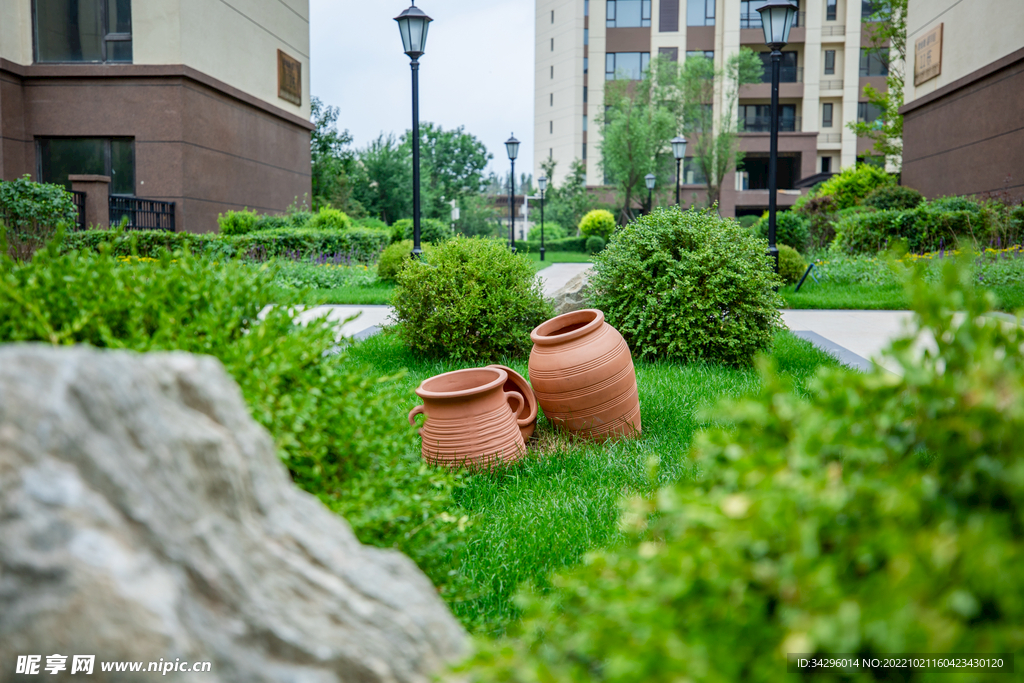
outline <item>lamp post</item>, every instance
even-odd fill
[[[510,220],[510,248],[513,253],[516,251],[514,230],[515,216],[514,196],[515,187],[514,163],[517,156],[520,143],[512,134],[505,144],[511,164],[511,176],[509,202]]]
[[[545,260],[544,227],[544,205],[545,193],[548,180],[545,176],[541,176],[537,181],[540,192],[541,204],[541,237],[540,258],[541,262]]]
[[[776,242],[777,172],[779,117],[779,92],[781,49],[788,42],[789,34],[797,15],[798,6],[788,0],[769,0],[759,9],[766,45],[771,48],[772,75],[770,135],[769,184],[769,255],[773,258],[776,274],[779,269],[779,253]]]
[[[422,252],[420,241],[421,220],[420,211],[419,121],[418,84],[419,57],[424,53],[429,24],[433,20],[413,4],[394,19],[399,25],[404,51],[411,58],[412,84],[412,132],[413,164],[412,168],[413,178],[413,258],[419,258]]]
[[[682,162],[685,157],[687,142],[686,138],[680,135],[671,140],[673,155],[677,163],[676,186],[676,205],[680,206],[681,165]]]
[[[645,176],[645,183],[649,193],[648,200],[648,209],[647,213],[649,214],[653,208],[652,197],[653,190],[655,186],[656,182],[656,176],[650,173]]]

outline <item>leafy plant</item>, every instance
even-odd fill
[[[387,230],[388,226],[386,223],[378,218],[372,217],[364,217],[355,221],[355,226],[358,227],[382,230]]]
[[[287,216],[271,215],[267,214],[261,216],[256,220],[255,231],[272,230],[291,229],[291,222]]]
[[[776,213],[776,243],[789,246],[800,252],[806,250],[810,243],[809,221],[798,214],[791,211],[784,211]],[[753,228],[754,234],[764,239],[768,239],[768,216],[764,215]]]
[[[836,211],[861,204],[864,199],[877,188],[895,185],[895,181],[893,177],[882,169],[870,164],[860,164],[846,168],[839,174],[831,178],[820,185],[815,196],[820,197],[828,196],[832,198],[834,211]]]
[[[412,262],[398,272],[393,304],[403,340],[414,353],[433,358],[446,358],[465,361],[497,362],[502,357],[522,357],[531,347],[529,332],[552,314],[551,305],[544,299],[530,263],[524,256],[512,254],[504,244],[498,241],[458,237],[436,246],[427,263]]]
[[[60,229],[70,230],[76,225],[78,213],[72,199],[72,195],[59,185],[31,182],[29,175],[10,181],[0,181],[0,240],[6,240],[7,250],[11,257],[23,260],[29,259],[36,250],[49,242]]]
[[[800,254],[794,249],[784,244],[779,244],[779,275],[784,283],[791,284],[798,282],[807,267],[807,263]]]
[[[241,235],[250,233],[256,230],[259,216],[255,211],[244,209],[240,211],[229,210],[224,214],[218,214],[218,223],[221,233],[225,235]]]
[[[600,235],[592,235],[587,238],[586,245],[587,253],[596,254],[603,250],[606,245],[606,241]]]
[[[918,206],[924,199],[923,195],[915,189],[893,185],[877,188],[867,195],[863,201],[864,206],[880,210],[899,210],[912,209]]]
[[[422,243],[432,243],[436,244],[446,241],[452,237],[452,231],[450,227],[440,220],[427,218],[422,220],[420,225],[421,233],[420,238]],[[395,222],[392,227],[401,237],[401,239],[413,240],[413,219],[402,219]]]
[[[741,365],[751,364],[755,354],[767,348],[779,323],[780,300],[774,290],[782,283],[776,275],[765,244],[731,220],[720,218],[715,210],[675,209],[656,209],[615,234],[604,251],[595,256],[591,284],[594,293],[592,304],[604,312],[607,321],[623,335],[636,357],[648,359],[676,359],[686,362],[707,361]]]
[[[607,241],[615,230],[617,226],[614,215],[609,211],[602,209],[595,209],[584,215],[580,222],[579,227],[580,232],[583,236],[588,237],[595,235],[601,237]]]
[[[315,230],[344,232],[353,226],[351,219],[343,212],[325,205],[314,215],[308,224],[309,228]]]
[[[390,244],[381,254],[377,268],[378,279],[386,281],[394,281],[400,271],[412,258],[413,240],[404,240]],[[422,247],[424,254],[433,250],[429,243],[423,243]]]
[[[561,225],[555,222],[549,221],[545,221],[544,226],[544,237],[546,242],[553,240],[565,239],[568,235],[566,229]],[[539,242],[541,237],[541,226],[538,221],[529,231],[527,237],[528,241],[535,241]]]

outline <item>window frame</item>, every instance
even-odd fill
[[[826,21],[837,21],[837,8],[838,0],[826,0]]]
[[[889,48],[860,47],[859,60],[859,77],[887,77],[889,74]],[[884,69],[883,73],[871,73],[871,66],[873,61],[878,63]]]
[[[43,143],[53,140],[101,140],[103,144],[104,170],[103,174],[111,178],[109,196],[116,197],[136,197],[136,165],[137,158],[135,144],[137,139],[127,136],[60,136],[44,135],[34,137],[36,164],[36,178],[41,182],[51,182],[43,177],[43,154],[42,149]],[[112,144],[115,140],[123,142],[130,142],[132,176],[131,181],[132,192],[128,194],[114,192],[114,181]]]
[[[836,52],[835,48],[830,50],[825,50],[824,61],[824,75],[835,75],[836,57]],[[830,63],[830,56],[831,58],[831,66]]]
[[[652,0],[606,0],[606,28],[647,28],[651,27],[652,17]],[[638,2],[641,4],[640,22],[639,26],[630,25],[628,26],[617,26],[617,5],[619,1]]]
[[[834,128],[834,103],[827,102],[822,104],[822,128]]]
[[[606,63],[605,78],[606,81],[622,80],[629,80],[633,81],[642,80],[650,64],[650,52],[637,52],[630,51],[626,52],[605,52]],[[617,78],[618,68],[616,62],[618,61],[617,56],[627,54],[632,55],[634,54],[639,55],[640,63],[640,73],[638,78],[621,79]],[[612,63],[612,70],[609,72],[609,58]]]
[[[94,0],[99,6],[100,18],[101,25],[105,31],[100,43],[101,61],[87,60],[51,60],[41,61],[40,56],[38,13],[37,7],[39,0],[31,0],[31,27],[33,46],[33,64],[134,64],[134,45],[132,45],[132,56],[130,60],[120,60],[114,61],[108,58],[108,42],[133,42],[133,32],[126,33],[120,32],[110,32],[106,30],[109,26],[109,3],[103,0]],[[129,17],[129,23],[133,24],[133,20]]]
[[[715,26],[716,17],[715,12],[715,0],[686,0],[686,27],[695,26]],[[690,3],[704,2],[704,12],[703,23],[697,24],[690,24]],[[708,13],[710,10],[710,16]]]

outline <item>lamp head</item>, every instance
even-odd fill
[[[682,136],[677,136],[671,140],[671,144],[674,158],[678,160],[685,158],[685,153],[688,141]]]
[[[795,22],[798,10],[798,6],[790,0],[769,0],[757,10],[761,16],[766,45],[775,48],[780,48],[788,42],[790,30]]]
[[[514,161],[517,157],[520,143],[513,135],[505,142],[505,144],[510,161]]]
[[[646,186],[648,190],[653,190],[655,186],[656,182],[656,176],[653,174],[647,174],[645,177]]]
[[[548,180],[545,176],[541,176],[537,181],[539,189],[542,194],[546,191]]]
[[[411,59],[416,59],[424,53],[429,24],[433,20],[413,4],[394,19],[399,25],[404,51]]]

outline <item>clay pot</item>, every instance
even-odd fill
[[[524,441],[529,440],[535,430],[538,416],[538,406],[536,397],[532,388],[525,378],[512,369],[502,365],[492,364],[487,367],[499,369],[504,371],[508,374],[508,378],[503,388],[505,392],[512,392],[520,394],[524,400],[522,408],[518,411],[517,420]]]
[[[600,310],[587,309],[564,314],[547,321],[532,331],[531,338],[534,343],[529,362],[529,376],[538,401],[546,416],[554,425],[586,438],[602,440],[641,433],[641,420],[635,372],[630,351],[623,337],[612,327],[604,322],[604,314]]]
[[[428,463],[450,467],[484,468],[520,459],[525,453],[525,445],[516,417],[525,403],[522,394],[503,390],[509,376],[504,370],[493,368],[475,368],[444,373],[423,381],[415,393],[424,401],[409,413],[410,424],[415,424],[415,415],[423,413],[427,419],[419,432],[422,438],[422,456]]]

